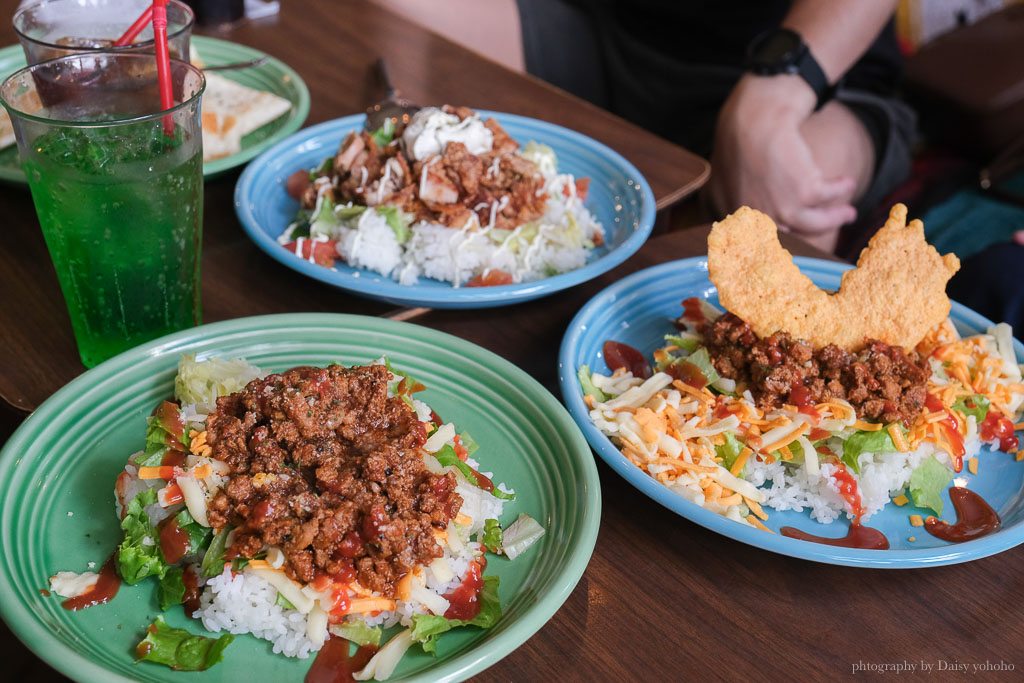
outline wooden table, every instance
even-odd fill
[[[857,570],[794,560],[742,545],[689,523],[646,498],[599,461],[603,495],[602,528],[588,570],[561,610],[522,647],[476,678],[481,681],[739,679],[810,680],[851,674],[858,664],[925,663],[936,669],[955,660],[969,665],[1003,661],[1024,669],[1024,632],[1020,602],[1024,579],[1013,563],[1021,559],[1020,549],[967,565],[912,571]],[[423,102],[457,102],[529,115],[568,125],[605,142],[632,160],[651,182],[661,207],[695,190],[706,178],[707,164],[684,151],[528,77],[519,76],[368,4],[319,1],[287,4],[277,23],[242,25],[221,36],[266,50],[295,67],[313,91],[309,124],[358,111],[375,99],[369,68],[377,54],[387,54],[396,82],[406,95]],[[0,393],[14,409],[29,410],[82,371],[59,292],[26,189],[0,187],[5,238],[0,249]],[[335,311],[381,315],[399,312],[390,306],[357,298],[301,276],[268,258],[243,235],[230,207],[235,175],[207,185],[203,271],[205,320],[212,321],[248,315],[292,311]],[[555,391],[557,345],[572,315],[601,288],[642,266],[705,253],[706,226],[652,238],[632,259],[598,280],[538,301],[501,309],[422,312],[414,321],[462,337],[498,352]],[[64,680],[5,631],[0,637],[6,680]],[[24,415],[9,407],[0,409],[0,438],[5,438]],[[808,246],[787,237],[783,242],[797,255],[823,256]],[[9,26],[0,26],[1,43],[14,42]],[[9,16],[15,2],[0,0],[0,15]]]

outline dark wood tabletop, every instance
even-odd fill
[[[586,574],[555,616],[520,648],[475,678],[480,681],[609,680],[821,680],[856,674],[860,667],[927,665],[942,681],[955,665],[1011,665],[1015,669],[984,677],[1014,679],[1024,667],[1024,575],[1014,565],[1023,558],[1020,548],[968,564],[920,570],[870,570],[828,566],[780,556],[735,542],[682,519],[644,496],[599,461],[603,501],[600,535]],[[395,82],[406,95],[422,102],[454,102],[530,115],[575,128],[610,145],[635,163],[649,180],[662,207],[694,191],[707,177],[707,164],[691,154],[531,78],[513,73],[368,3],[316,1],[284,4],[283,14],[275,21],[241,25],[216,35],[266,50],[296,68],[311,88],[310,124],[358,111],[377,98],[369,67],[378,54],[387,54]],[[237,173],[207,183],[203,256],[203,300],[205,321],[288,311],[328,311],[396,316],[463,337],[506,357],[556,393],[556,351],[570,319],[592,295],[629,273],[654,264],[706,253],[706,225],[654,237],[624,264],[596,280],[539,300],[500,309],[459,311],[401,309],[352,296],[283,267],[250,243],[232,213],[231,196]],[[82,371],[64,307],[27,189],[0,186],[0,209],[5,233],[0,252],[0,397],[0,441],[8,436],[27,412]],[[63,681],[0,623],[0,649],[5,663],[4,680]],[[827,256],[785,235],[782,243],[796,255]],[[0,26],[0,44],[15,42],[7,24]],[[16,1],[0,0],[0,15],[10,16]]]

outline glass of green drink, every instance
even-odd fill
[[[45,61],[18,71],[0,85],[0,101],[11,115],[21,158],[43,233],[60,282],[83,364],[89,367],[138,344],[200,323],[200,256],[203,192],[200,98],[206,84],[201,71],[180,60],[170,62],[175,106],[161,112],[155,59],[152,55],[94,52]]]

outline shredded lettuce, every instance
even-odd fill
[[[156,576],[162,579],[168,570],[168,565],[164,560],[159,548],[158,532],[150,523],[149,517],[144,508],[155,503],[157,499],[157,488],[149,488],[136,495],[126,508],[121,527],[124,532],[124,538],[118,549],[118,566],[120,575],[127,584],[133,585],[150,576]]]
[[[170,567],[164,577],[160,580],[158,590],[158,599],[160,604],[161,610],[165,611],[174,605],[181,604],[184,602],[185,586],[183,578],[184,574],[184,570],[180,567]]]
[[[588,365],[582,365],[577,374],[584,396],[591,395],[597,403],[601,403],[606,402],[609,397],[606,393],[596,387],[593,383],[590,369]]]
[[[225,527],[220,533],[213,536],[206,553],[203,558],[201,565],[201,570],[202,576],[209,578],[217,576],[223,572],[225,560],[226,540],[231,528]]]
[[[715,446],[716,454],[723,459],[721,464],[726,470],[731,469],[735,461],[739,454],[744,448],[744,444],[736,439],[734,433],[727,430],[724,434],[725,443]],[[746,464],[741,472],[740,478],[743,478],[746,470]]]
[[[330,632],[335,635],[355,643],[360,646],[370,645],[375,646],[379,645],[384,630],[380,627],[370,627],[361,621],[351,622],[347,621],[343,621],[330,627]]]
[[[409,373],[396,369],[391,365],[388,357],[384,355],[384,363],[387,368],[398,380],[405,379],[405,386],[407,393],[414,393],[425,390],[425,386],[410,375]]]
[[[479,445],[472,437],[468,431],[464,431],[459,435],[462,446],[467,449],[467,457],[472,457],[475,452],[479,449]]]
[[[485,548],[493,553],[499,554],[501,552],[503,543],[503,533],[498,519],[485,519],[484,528],[480,535],[480,541]]]
[[[908,484],[910,492],[916,506],[930,508],[941,516],[944,507],[944,503],[941,497],[941,493],[954,477],[953,472],[943,465],[933,456],[929,456],[912,473]]]
[[[223,659],[223,650],[234,640],[234,635],[224,634],[217,639],[194,635],[183,629],[170,628],[161,616],[157,616],[155,621],[147,630],[146,636],[137,647],[138,659],[159,663],[179,671],[204,671]]]
[[[339,206],[334,209],[334,214],[340,221],[346,221],[362,215],[368,207],[365,206],[352,204],[348,206]]]
[[[264,375],[261,370],[242,359],[230,359],[210,358],[202,360],[196,360],[195,354],[185,354],[180,358],[174,389],[175,397],[184,405],[195,403],[214,404],[217,397],[230,394],[241,390],[251,381]]]
[[[703,384],[696,388],[703,388],[718,381],[720,377],[712,364],[707,349],[702,347],[685,357],[673,357],[665,362],[658,364],[659,370],[677,376],[684,376],[689,377],[699,375],[704,378]],[[679,369],[680,373],[673,373],[669,368],[674,367]]]
[[[275,600],[275,604],[282,607],[284,609],[294,610],[297,608],[281,593],[279,591]]]
[[[336,237],[335,233],[341,224],[339,217],[335,213],[335,203],[329,196],[320,196],[318,207],[310,222],[310,233],[311,237],[325,236],[331,238]]]
[[[378,214],[384,217],[386,222],[392,229],[399,244],[404,244],[411,237],[412,233],[410,227],[409,221],[404,214],[398,207],[391,205],[384,205],[376,208]]]
[[[858,431],[847,438],[843,443],[843,451],[841,459],[844,464],[856,474],[860,474],[859,456],[864,452],[877,453],[885,453],[894,452],[898,450],[890,437],[887,427],[877,431]]]
[[[973,395],[958,398],[953,405],[953,408],[960,411],[966,416],[974,415],[979,426],[989,412],[990,400],[982,395]]]
[[[470,484],[481,487],[475,471],[465,463],[459,459],[455,452],[453,447],[449,444],[445,444],[434,456],[443,467],[454,466],[459,470]],[[495,486],[489,493],[498,498],[504,500],[514,500],[516,494],[512,493],[506,493]]]
[[[412,616],[413,625],[412,630],[412,636],[414,640],[421,643],[424,651],[436,654],[437,637],[453,628],[469,625],[484,628],[490,628],[498,621],[501,615],[501,608],[498,593],[499,578],[495,576],[485,576],[479,596],[480,612],[471,620],[448,619],[440,615],[416,614]]]
[[[518,517],[503,533],[502,550],[509,560],[514,560],[523,553],[544,535],[545,530],[536,520],[522,512]]]
[[[671,335],[669,334],[664,336],[664,340],[668,343],[676,346],[686,351],[691,353],[697,349],[699,345],[699,340],[696,336],[692,337],[684,337],[677,335]]]
[[[371,136],[379,147],[383,147],[389,144],[394,138],[395,125],[393,120],[388,117],[379,128],[371,133]]]
[[[178,526],[189,534],[190,554],[195,553],[200,549],[206,547],[209,543],[212,536],[212,529],[209,527],[204,527],[194,520],[187,508],[183,508],[176,516]]]

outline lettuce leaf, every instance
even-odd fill
[[[334,214],[340,221],[346,221],[362,215],[368,207],[354,204],[350,206],[339,206],[334,209]]]
[[[990,400],[982,395],[972,395],[959,398],[953,405],[953,408],[960,411],[966,416],[972,415],[976,418],[976,422],[979,426],[987,415],[990,407]]]
[[[295,610],[297,608],[283,595],[279,591],[275,600],[275,604],[280,606],[285,609]]]
[[[853,434],[843,442],[843,452],[841,458],[842,462],[856,474],[860,474],[859,456],[864,452],[877,453],[885,453],[894,452],[898,450],[888,432],[888,426],[878,431],[859,431]]]
[[[194,520],[187,508],[183,508],[176,516],[178,526],[189,534],[190,554],[195,553],[200,549],[206,547],[209,543],[212,536],[212,528],[208,527],[204,527]]]
[[[486,519],[483,531],[481,534],[480,541],[484,547],[491,552],[497,554],[501,552],[503,536],[502,529],[497,519]]]
[[[908,484],[910,492],[916,506],[929,508],[941,515],[944,507],[944,503],[941,497],[941,493],[954,477],[954,473],[938,461],[933,455],[923,461],[912,473]]]
[[[158,588],[158,599],[160,604],[161,610],[165,611],[174,605],[180,604],[184,603],[185,587],[183,579],[184,571],[181,567],[170,567],[164,577],[160,580]]]
[[[362,622],[353,622],[343,621],[338,624],[329,626],[331,633],[345,639],[355,643],[360,646],[364,646],[368,645],[379,646],[383,630],[381,627],[369,627]]]
[[[684,337],[676,335],[668,334],[664,336],[665,343],[672,344],[691,353],[697,349],[699,345],[699,340],[695,338]]]
[[[517,518],[503,533],[502,551],[509,560],[514,560],[528,549],[545,534],[545,529],[535,520],[525,513],[521,513]]]
[[[609,396],[594,385],[592,380],[591,371],[588,365],[582,365],[577,374],[584,396],[591,395],[597,403],[607,402]]]
[[[716,454],[722,458],[721,464],[726,470],[731,469],[735,461],[739,454],[744,448],[744,444],[736,439],[734,433],[727,430],[724,434],[725,444],[715,446]],[[746,469],[746,464],[740,474],[741,479]]]
[[[479,596],[480,612],[471,620],[448,619],[439,615],[416,614],[412,616],[413,625],[412,634],[414,640],[421,643],[424,651],[436,654],[437,637],[453,628],[469,625],[484,628],[490,628],[500,619],[501,609],[498,593],[499,578],[495,576],[485,576]]]
[[[387,224],[392,229],[399,244],[404,244],[411,236],[411,231],[408,221],[398,207],[391,205],[384,205],[376,208],[378,214],[384,217]]]
[[[455,466],[463,475],[470,484],[481,487],[475,471],[465,463],[460,460],[450,444],[445,444],[434,456],[443,467]],[[504,500],[514,500],[516,494],[512,493],[506,493],[495,486],[489,493],[497,498]]]
[[[681,374],[676,374],[673,376],[680,376],[689,377],[695,375],[693,369],[695,368],[703,378],[703,383],[699,388],[703,388],[719,380],[720,376],[715,369],[710,359],[707,349],[703,347],[685,357],[677,358],[667,365],[681,368]],[[664,369],[671,374],[668,369]]]
[[[459,435],[461,444],[467,449],[467,457],[472,457],[475,452],[479,449],[479,445],[472,437],[468,431],[464,431]]]
[[[215,403],[217,397],[240,391],[251,381],[262,376],[262,371],[257,367],[240,358],[229,359],[211,358],[196,360],[195,354],[186,354],[181,357],[175,381],[174,395],[182,404],[201,403],[211,405]]]
[[[225,526],[220,533],[213,536],[206,553],[203,558],[201,565],[201,572],[204,577],[211,578],[219,575],[223,572],[225,560],[226,540],[231,529]]]
[[[121,525],[125,537],[118,549],[118,566],[120,575],[127,584],[133,585],[150,576],[157,576],[162,579],[168,570],[168,565],[163,559],[159,546],[158,532],[150,523],[149,516],[143,509],[157,501],[157,489],[153,487],[141,492],[128,504]],[[148,538],[150,543],[143,543]]]
[[[136,648],[140,660],[157,662],[179,671],[202,671],[222,660],[224,649],[233,641],[234,636],[226,634],[215,639],[191,634],[186,630],[169,627],[161,616],[157,616],[155,621],[147,630],[147,635]]]
[[[379,128],[371,133],[371,136],[379,147],[383,147],[389,144],[394,138],[394,133],[395,125],[393,120],[388,117]]]

